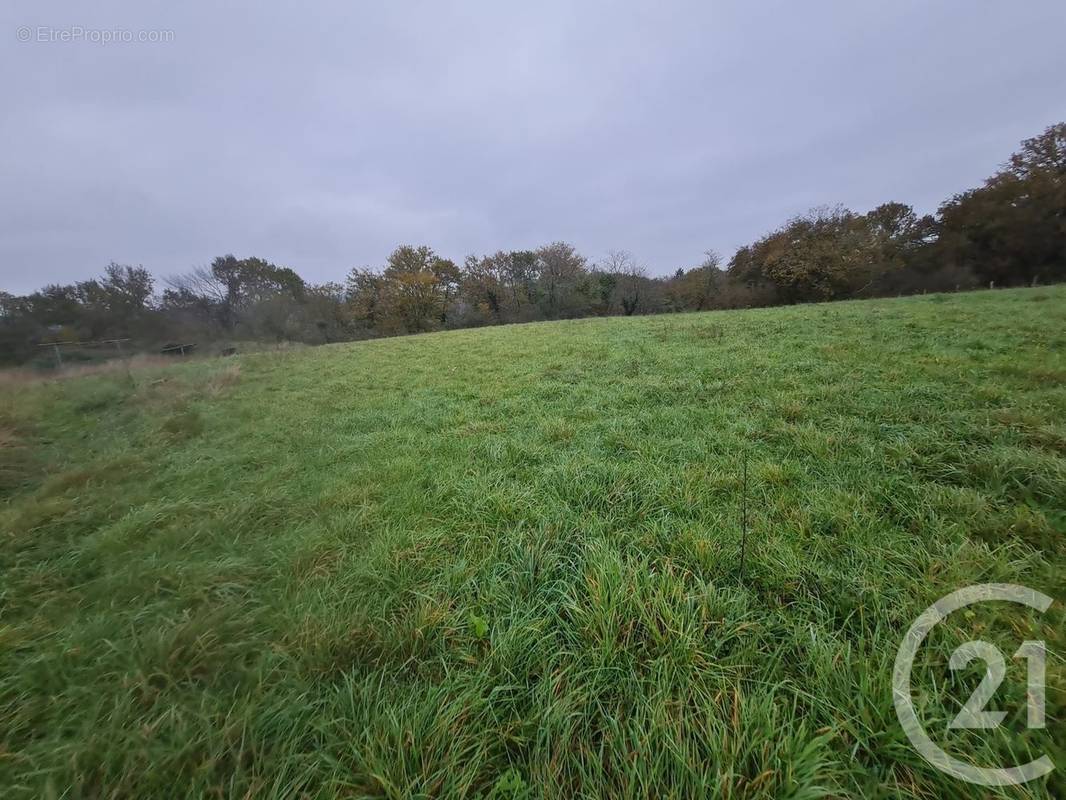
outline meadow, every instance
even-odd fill
[[[732,311],[514,325],[140,367],[58,380],[10,380],[0,386],[0,791],[2,797],[725,797],[732,798],[1066,796],[1066,624],[1066,286]],[[915,671],[916,705],[930,734],[978,765],[1010,765],[1047,752],[1059,768],[1023,787],[978,790],[936,770],[913,751],[894,714],[890,681],[897,646],[916,615],[941,596],[972,583],[1023,583],[1057,598],[1050,612],[1034,617],[1000,603],[975,608],[930,639]],[[1047,728],[1027,731],[1016,680],[989,704],[1009,712],[1000,731],[947,732],[946,726],[983,674],[983,665],[950,673],[946,656],[976,630],[1009,655],[1023,638],[1047,641]]]

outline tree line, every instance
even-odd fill
[[[532,250],[501,251],[456,262],[425,246],[400,245],[380,269],[352,269],[345,282],[309,283],[289,268],[255,257],[220,256],[209,265],[166,280],[160,287],[146,268],[111,264],[100,277],[65,285],[51,285],[23,297],[0,292],[0,363],[17,364],[41,358],[40,342],[130,338],[141,350],[176,342],[290,341],[320,343],[466,327],[580,317],[697,311],[1053,282],[1066,280],[1066,123],[1059,123],[1027,141],[980,187],[952,196],[932,215],[919,216],[910,206],[892,201],[861,215],[843,207],[822,207],[792,219],[724,261],[712,250],[700,265],[655,278],[628,252],[615,250],[595,264],[569,244],[557,241]]]

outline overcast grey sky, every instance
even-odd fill
[[[611,249],[629,249],[657,275],[696,264],[708,247],[726,255],[811,205],[842,203],[859,211],[895,199],[930,212],[948,195],[979,184],[1025,138],[1066,117],[1066,2],[853,2],[425,2],[209,3],[6,0],[0,10],[0,288],[16,292],[98,274],[109,261],[144,265],[161,277],[206,264],[218,254],[257,255],[294,268],[310,281],[341,279],[352,266],[377,266],[398,243],[428,244],[451,258],[567,239],[595,261]],[[53,41],[78,28],[170,37],[164,42]]]

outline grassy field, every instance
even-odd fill
[[[649,318],[586,320],[423,335],[0,387],[0,796],[21,797],[727,797],[732,798],[1066,796],[1066,624],[1066,286]],[[1057,597],[1051,612],[1034,617],[997,603],[954,618],[926,643],[915,674],[916,705],[933,738],[979,765],[1011,765],[1046,751],[1060,767],[1050,777],[1017,789],[977,789],[938,772],[912,750],[895,717],[889,680],[900,638],[921,610],[948,591],[986,581],[1022,583]],[[945,727],[983,674],[983,664],[952,674],[946,656],[974,632],[1001,645],[1012,672],[990,705],[1010,712],[1001,731],[948,732]],[[1048,643],[1048,727],[1026,733],[1014,650],[1024,637]],[[743,462],[748,461],[746,564],[740,569]]]

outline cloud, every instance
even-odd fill
[[[358,4],[338,1],[285,9],[251,2],[204,7],[145,2],[17,2],[0,10],[0,69],[5,76],[4,112],[0,117],[0,286],[15,292],[89,276],[112,260],[143,264],[161,276],[185,270],[223,253],[255,254],[293,267],[312,280],[340,279],[352,266],[380,264],[397,243],[426,243],[452,258],[566,238],[594,259],[613,248],[628,248],[659,274],[697,263],[707,247],[729,252],[811,205],[840,202],[861,210],[891,198],[928,210],[989,174],[1020,141],[1066,115],[1057,78],[1066,72],[1066,56],[1058,41],[1066,15],[1060,2],[986,6],[975,14],[970,4],[715,4],[545,3],[520,6],[486,2]],[[17,42],[17,28],[172,30],[172,40],[158,43]]]

